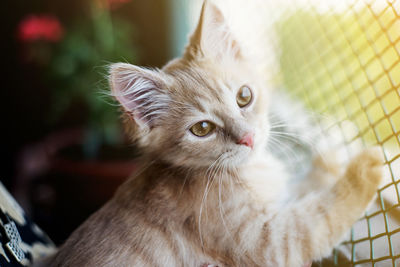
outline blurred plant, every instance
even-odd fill
[[[122,136],[116,108],[110,104],[111,101],[104,96],[104,89],[108,88],[106,67],[109,63],[122,60],[132,62],[136,59],[136,49],[132,44],[132,29],[130,24],[124,19],[111,12],[111,8],[124,3],[129,0],[98,0],[91,3],[88,16],[83,16],[71,22],[63,29],[57,19],[53,16],[30,16],[21,22],[19,29],[19,38],[29,49],[29,58],[43,68],[46,80],[51,88],[52,100],[51,111],[48,118],[51,123],[55,123],[72,107],[77,103],[83,104],[87,114],[86,136],[84,142],[84,149],[86,156],[94,157],[102,144],[115,144],[121,141]],[[82,112],[83,117],[86,112]]]
[[[126,3],[132,1],[130,0],[97,0],[97,4],[101,7],[106,9],[110,9],[113,10],[118,8],[122,5]]]

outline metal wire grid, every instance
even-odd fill
[[[377,205],[366,213],[365,217],[358,222],[347,241],[341,245],[342,249],[350,252],[346,260],[339,256],[340,247],[334,254],[332,260],[335,265],[349,264],[356,266],[400,266],[400,92],[400,0],[394,1],[357,1],[341,2],[342,7],[341,11],[335,10],[331,6],[322,10],[313,3],[292,6],[281,13],[280,18],[275,23],[279,40],[276,44],[281,52],[281,75],[285,86],[295,97],[303,99],[308,107],[319,113],[332,115],[337,119],[336,124],[324,129],[328,132],[331,127],[339,126],[346,147],[351,151],[360,140],[364,145],[379,145],[385,154],[385,184],[378,190]],[[359,130],[351,131],[346,129],[345,124],[353,125]]]

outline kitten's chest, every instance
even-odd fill
[[[263,156],[251,160],[245,167],[241,169],[240,174],[254,197],[256,201],[260,201],[264,204],[266,203],[279,202],[279,199],[285,199],[288,192],[288,174],[284,168],[283,164],[279,161],[271,156]]]

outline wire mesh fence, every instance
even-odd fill
[[[400,88],[400,0],[388,1],[299,1],[268,2],[272,20],[270,26],[274,28],[277,35],[276,50],[280,52],[280,75],[282,83],[294,97],[302,100],[313,111],[335,117],[335,123],[325,128],[327,132],[333,127],[339,128],[343,138],[343,142],[349,152],[361,142],[366,146],[377,145],[381,147],[385,158],[385,183],[378,191],[376,201],[361,220],[355,224],[348,239],[336,249],[330,260],[322,262],[321,265],[352,266],[400,266]],[[350,124],[358,130],[352,132],[345,128]]]

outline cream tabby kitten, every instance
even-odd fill
[[[266,150],[270,126],[267,113],[272,97],[254,63],[228,29],[221,11],[211,2],[205,1],[199,23],[182,58],[174,60],[160,70],[151,70],[123,63],[112,65],[110,72],[110,82],[113,96],[118,100],[124,111],[124,119],[129,134],[142,150],[141,169],[119,188],[114,197],[77,229],[55,255],[46,263],[50,266],[190,266],[198,267],[210,264],[220,266],[300,266],[326,256],[362,214],[374,196],[381,180],[382,158],[375,149],[364,151],[350,161],[343,171],[332,156],[316,158],[306,181],[312,186],[314,181],[331,179],[330,186],[314,189],[308,188],[310,192],[289,191],[287,172],[280,161],[276,159]]]

